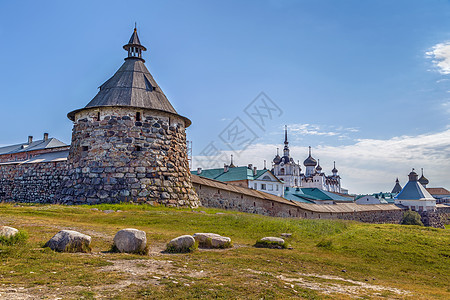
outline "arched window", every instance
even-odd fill
[[[136,121],[139,121],[137,122],[141,121],[141,113],[140,112],[136,112]]]
[[[285,175],[285,170],[286,169],[282,168],[280,170],[280,175]]]

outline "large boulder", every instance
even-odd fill
[[[44,247],[48,247],[55,251],[66,252],[90,252],[91,248],[90,249],[91,238],[90,236],[80,233],[76,231],[68,230],[62,230],[55,235],[46,243]]]
[[[224,237],[218,234],[210,233],[196,233],[192,236],[198,243],[200,248],[228,248],[232,247],[231,239],[228,237]]]
[[[166,251],[172,253],[185,253],[194,251],[196,247],[195,241],[193,237],[189,235],[184,235],[178,237],[171,240],[167,245]]]
[[[1,226],[0,229],[0,237],[3,237],[8,238],[16,235],[19,231],[18,229],[12,227],[6,226]]]
[[[255,246],[257,247],[264,248],[275,248],[280,249],[287,248],[287,244],[285,243],[284,239],[276,237],[264,237],[256,242]]]
[[[146,250],[147,240],[145,232],[137,229],[127,228],[128,229],[123,229],[117,232],[114,238],[114,246],[119,252],[134,253],[144,253]]]

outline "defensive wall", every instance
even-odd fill
[[[386,223],[399,224],[406,208],[392,204],[362,205],[351,203],[345,203],[329,205],[310,204],[287,200],[277,196],[262,192],[201,177],[196,175],[191,175],[192,183],[203,206],[259,214],[274,217],[316,219],[334,219],[351,220],[369,223]],[[47,162],[21,163],[0,164],[0,202],[54,203],[61,203],[63,183],[69,176],[67,160]],[[450,206],[438,204],[435,212],[421,212],[422,219],[425,225],[435,227],[443,227],[443,224],[450,224]]]
[[[287,200],[283,198],[263,192],[232,185],[223,182],[192,175],[192,182],[195,189],[203,206],[258,214],[276,217],[286,217],[312,219],[334,219],[351,220],[369,223],[386,223],[399,224],[402,219],[405,207],[389,204],[360,205],[355,203],[343,203],[331,205],[310,204]],[[450,215],[450,206],[442,205],[438,205],[436,212],[422,212],[421,216],[425,225],[435,227],[442,228],[444,223],[448,224]]]

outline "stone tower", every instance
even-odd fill
[[[74,122],[71,147],[68,159],[68,174],[63,186],[61,202],[67,204],[85,204],[130,202],[162,204],[172,206],[186,206],[195,207],[199,205],[199,200],[192,186],[187,155],[185,129],[192,123],[189,119],[178,114],[145,66],[142,52],[147,50],[140,42],[135,28],[129,42],[122,47],[129,53],[124,63],[112,77],[100,86],[98,94],[83,108],[70,112],[67,117]]]

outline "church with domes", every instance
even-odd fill
[[[338,174],[335,164],[332,170],[332,175],[326,175],[320,165],[320,161],[313,158],[311,152],[311,147],[309,147],[309,155],[303,163],[306,172],[302,173],[302,169],[299,161],[296,162],[290,155],[290,154],[287,130],[287,126],[285,126],[285,136],[283,152],[282,158],[277,147],[277,153],[273,161],[273,166],[272,173],[284,182],[285,187],[316,188],[327,191],[341,193],[343,189],[341,187],[341,178]]]

